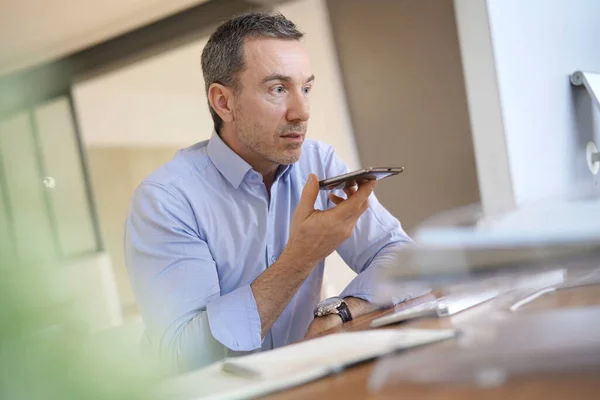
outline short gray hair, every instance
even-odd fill
[[[241,89],[236,76],[245,69],[244,51],[244,42],[246,38],[277,38],[291,40],[300,40],[304,34],[298,30],[295,24],[280,13],[273,14],[259,13],[248,13],[230,19],[221,24],[210,37],[202,53],[201,60],[202,70],[205,82],[206,94],[213,83],[218,83],[233,89],[234,93],[238,93]],[[220,133],[223,121],[209,103],[209,108],[216,132]]]

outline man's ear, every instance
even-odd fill
[[[233,101],[233,90],[221,84],[217,83],[213,83],[209,88],[208,93],[208,100],[211,106],[224,122],[233,122],[233,112],[232,107]]]

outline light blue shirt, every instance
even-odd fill
[[[294,164],[280,167],[269,197],[261,175],[226,145],[217,134],[210,139],[179,151],[173,159],[144,180],[135,192],[125,231],[125,248],[126,262],[134,292],[151,342],[160,349],[161,354],[184,370],[200,366],[210,350],[207,344],[215,340],[234,352],[273,349],[302,339],[313,317],[313,309],[319,301],[324,269],[324,260],[316,266],[262,340],[261,323],[250,284],[276,260],[287,244],[291,220],[309,174],[314,172],[319,179],[335,176],[349,171],[329,145],[307,139],[303,145],[300,160]],[[341,292],[342,297],[353,296],[373,302],[376,293],[375,274],[377,268],[389,262],[398,248],[410,242],[401,225],[372,195],[369,201],[369,208],[358,220],[352,237],[343,243],[337,250],[341,257],[359,275]],[[314,206],[323,210],[333,207],[326,191],[321,191]]]

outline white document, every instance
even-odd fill
[[[302,384],[341,370],[346,366],[381,356],[394,350],[404,349],[455,337],[456,331],[452,329],[431,330],[425,329],[394,329],[339,333],[287,346],[274,350],[257,353],[237,358],[230,358],[207,367],[170,380],[164,384],[159,396],[166,399],[237,399],[252,398]]]
[[[424,303],[408,308],[396,311],[392,313],[373,319],[370,324],[370,327],[375,328],[404,321],[421,317],[437,316],[438,305],[436,300]]]

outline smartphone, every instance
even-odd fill
[[[400,174],[404,171],[404,167],[369,167],[334,177],[325,179],[320,181],[319,184],[321,190],[329,190],[342,189],[359,185],[370,180],[380,180],[391,176]]]

